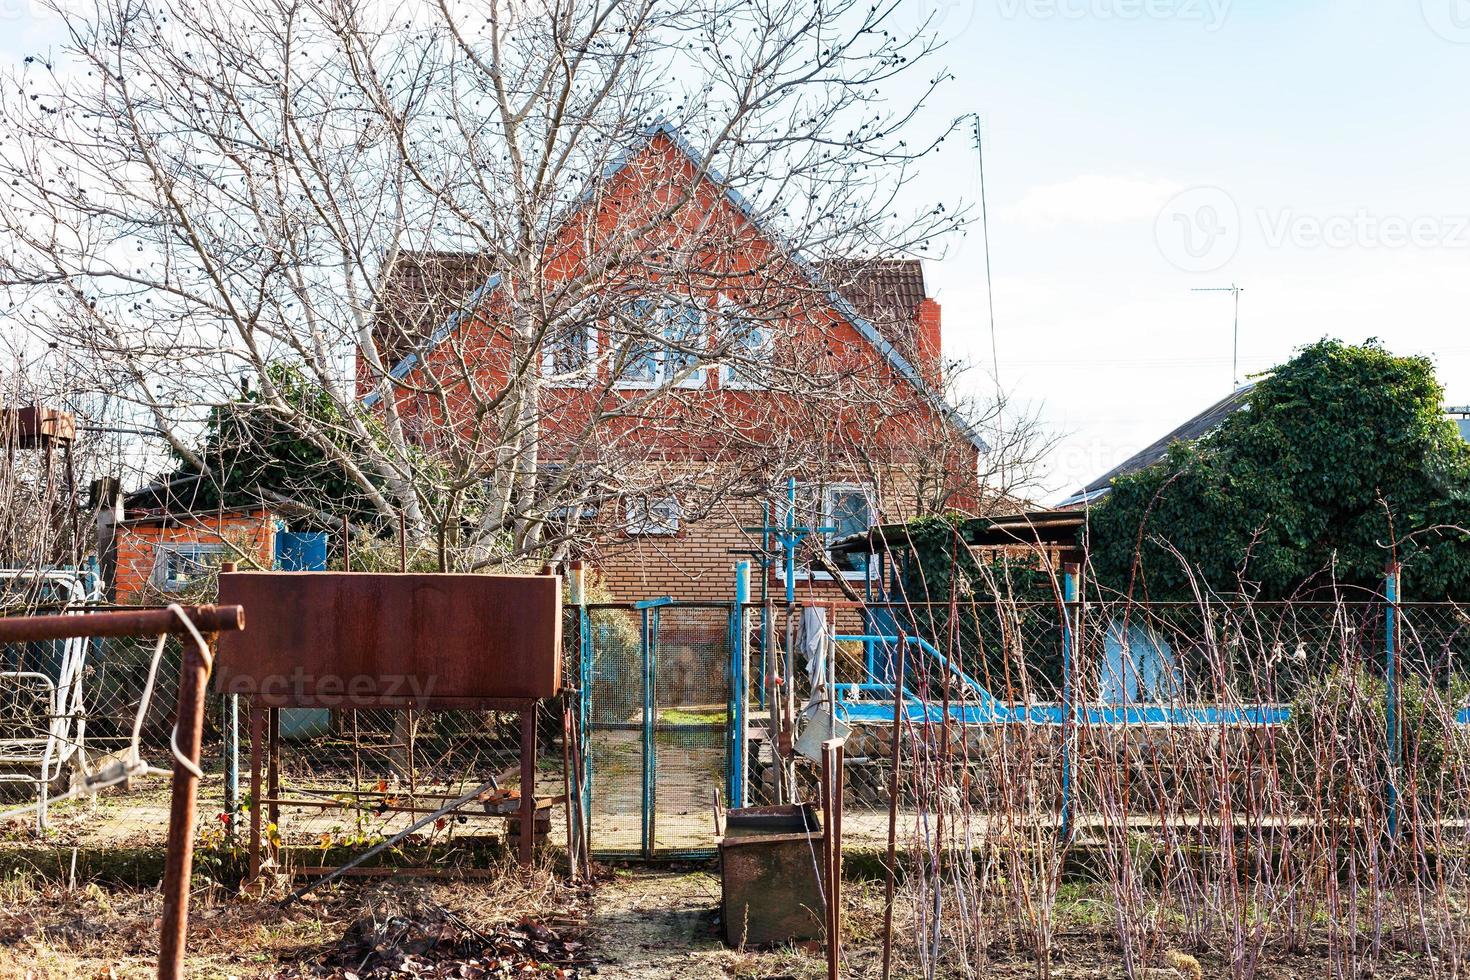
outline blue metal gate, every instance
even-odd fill
[[[592,851],[599,856],[668,859],[710,855],[716,844],[715,807],[740,803],[743,705],[734,693],[743,689],[744,661],[739,604],[678,602],[666,597],[632,604],[595,604],[578,606],[582,737],[586,817]]]

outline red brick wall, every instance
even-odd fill
[[[601,190],[596,203],[573,216],[555,246],[545,276],[548,286],[586,271],[586,257],[599,241],[619,239],[652,215],[650,209],[695,187],[694,201],[651,232],[643,246],[654,258],[666,247],[688,248],[703,241],[718,243],[719,252],[691,258],[691,264],[710,270],[710,304],[719,296],[760,295],[762,309],[780,310],[791,326],[776,339],[775,361],[798,368],[820,357],[834,376],[862,380],[853,397],[831,402],[815,415],[809,405],[779,392],[721,387],[717,371],[708,371],[703,386],[670,391],[631,416],[618,407],[623,400],[647,398],[647,390],[543,387],[540,396],[538,437],[542,459],[560,458],[565,440],[582,441],[589,419],[603,413],[598,442],[672,459],[723,459],[732,451],[731,429],[748,445],[814,438],[816,428],[832,446],[847,443],[893,455],[926,453],[933,441],[915,437],[945,427],[955,442],[969,445],[831,304],[827,297],[804,285],[806,276],[784,259],[771,242],[707,180],[700,181],[693,163],[665,136],[659,136]],[[511,361],[505,303],[517,285],[507,280],[457,326],[452,341],[433,348],[415,372],[416,384],[397,388],[394,396],[411,438],[430,445],[481,438],[476,403],[506,385]],[[920,306],[915,361],[930,383],[939,382],[940,322],[938,303],[926,299]],[[656,263],[622,273],[634,284],[658,281]],[[968,465],[954,466],[955,482],[973,488],[976,470],[972,448]],[[442,401],[415,391],[432,377],[446,387]],[[475,393],[459,380],[465,362],[477,373]],[[364,395],[373,381],[360,357],[357,380]]]
[[[596,544],[586,559],[619,601],[635,601],[667,595],[681,601],[732,601],[735,593],[735,564],[745,559],[751,562],[750,600],[760,601],[759,563],[749,553],[761,549],[761,534],[742,529],[762,526],[764,518],[763,506],[756,500],[738,500],[701,519],[682,522],[677,535],[628,535],[623,529],[621,512],[615,509],[592,529]],[[880,521],[902,521],[913,516],[913,483],[901,472],[889,472],[873,491]],[[803,576],[798,570],[795,589],[798,600],[843,600],[841,589],[828,578]],[[780,555],[768,578],[769,593],[778,603],[784,601],[785,581]],[[830,478],[836,482],[869,482],[844,475]],[[863,592],[863,581],[859,579],[848,582],[860,596]],[[800,550],[797,556],[799,569],[807,560]]]
[[[147,518],[124,522],[118,527],[115,540],[118,561],[115,583],[115,598],[120,604],[167,598],[151,584],[158,545],[168,543],[224,544],[225,548],[224,561],[235,561],[243,567],[272,568],[274,555],[274,519],[269,512],[258,510],[205,514],[175,515],[165,518]]]

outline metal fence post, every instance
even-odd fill
[[[571,561],[570,599],[577,608],[578,636],[578,690],[574,709],[577,717],[576,736],[581,772],[580,785],[577,789],[577,803],[582,814],[580,818],[583,853],[590,853],[592,771],[590,745],[590,710],[593,649],[586,591],[586,569],[582,560]]]
[[[1384,587],[1386,601],[1384,631],[1386,661],[1385,668],[1385,697],[1387,760],[1388,764],[1387,783],[1388,830],[1391,838],[1397,838],[1399,819],[1399,795],[1397,785],[1400,767],[1398,666],[1397,645],[1397,615],[1400,596],[1400,567],[1394,562],[1386,567]]]
[[[226,816],[226,829],[232,840],[238,832],[238,819],[240,811],[239,780],[239,694],[224,694],[222,707],[224,786],[224,808]],[[220,573],[230,573],[236,570],[236,562],[223,562],[220,567]]]
[[[642,742],[641,827],[640,842],[644,858],[651,858],[653,849],[653,831],[654,753],[655,749],[654,726],[656,707],[652,620],[657,611],[645,607],[641,612],[641,630],[643,697]]]
[[[745,803],[746,712],[748,696],[746,676],[746,632],[744,628],[745,608],[749,601],[749,584],[750,562],[743,561],[736,563],[735,601],[731,616],[730,636],[730,693],[727,734],[729,752],[727,798],[731,807],[743,807]]]
[[[1063,570],[1063,607],[1062,630],[1063,652],[1061,755],[1061,806],[1060,833],[1064,839],[1071,836],[1073,801],[1073,763],[1071,749],[1075,720],[1072,677],[1074,666],[1074,646],[1076,641],[1073,620],[1078,593],[1078,565],[1066,564]]]

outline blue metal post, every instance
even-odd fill
[[[788,608],[794,604],[794,583],[797,536],[795,532],[796,510],[796,481],[794,476],[788,476],[787,495],[788,503],[785,521],[785,534],[782,539],[786,557],[786,601]]]
[[[578,801],[582,814],[582,828],[589,841],[588,851],[590,852],[592,772],[590,737],[590,709],[594,651],[590,619],[587,603],[584,566],[580,561],[572,562],[571,598],[577,608],[579,641],[577,714],[578,722],[578,747],[582,763],[581,784]]]
[[[1399,819],[1399,796],[1397,788],[1400,766],[1397,639],[1397,616],[1400,588],[1400,570],[1398,564],[1390,564],[1386,569],[1384,589],[1387,602],[1385,612],[1385,661],[1386,733],[1388,764],[1387,797],[1389,834],[1391,838],[1397,838]]]
[[[1078,569],[1076,565],[1064,565],[1063,584],[1063,674],[1062,701],[1063,717],[1061,731],[1061,813],[1060,830],[1063,837],[1068,838],[1071,833],[1073,801],[1073,780],[1071,744],[1075,722],[1072,679],[1075,636],[1073,620],[1078,593]]]
[[[727,798],[731,807],[745,806],[745,741],[748,694],[746,675],[747,650],[744,623],[745,608],[749,601],[749,585],[750,563],[742,560],[736,564],[735,602],[731,618],[731,696],[728,726],[729,754]]]
[[[653,637],[653,624],[656,620],[657,609],[645,608],[641,612],[641,631],[643,698],[643,747],[641,833],[641,849],[645,857],[651,857],[653,852],[653,827],[655,746],[654,723],[656,709]]]

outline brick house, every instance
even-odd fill
[[[988,446],[945,399],[940,306],[927,292],[919,261],[859,259],[813,264],[787,251],[741,198],[698,164],[699,157],[674,129],[660,125],[601,178],[598,192],[570,214],[545,275],[551,290],[559,279],[585,275],[600,242],[677,188],[689,189],[694,202],[645,247],[652,258],[679,248],[696,256],[697,273],[681,270],[678,303],[669,302],[672,276],[654,269],[621,270],[619,317],[659,318],[685,331],[662,348],[617,346],[618,325],[596,318],[567,338],[548,338],[538,385],[539,467],[559,477],[573,456],[584,470],[616,471],[618,487],[571,517],[581,524],[564,556],[586,558],[621,600],[666,595],[693,600],[727,600],[734,595],[733,563],[762,544],[749,529],[785,517],[787,476],[798,480],[798,523],[836,527],[832,537],[941,509],[975,513],[981,508],[980,461]],[[510,323],[520,294],[513,278],[477,255],[422,252],[399,262],[384,279],[379,347],[385,354],[390,391],[410,439],[468,438],[464,419],[473,409],[455,399],[464,382],[442,382],[468,366],[479,392],[501,391],[515,370]],[[829,567],[805,554],[795,577],[803,595],[836,596],[836,577],[858,592],[870,574],[863,556],[848,556]],[[695,361],[691,343],[716,344],[733,322],[742,324],[743,365]],[[826,372],[842,396],[819,401],[773,379]],[[382,379],[358,356],[359,391],[370,406],[382,398]],[[699,255],[700,238],[739,243]],[[784,573],[775,561],[768,585],[784,589]],[[426,397],[427,379],[440,379],[438,397]]]
[[[189,491],[171,492],[175,487],[147,487],[124,498],[124,518],[115,524],[111,544],[115,566],[112,582],[114,601],[121,603],[176,601],[183,597],[195,598],[212,587],[214,576],[221,562],[235,562],[244,567],[272,569],[275,552],[277,521],[272,512],[260,507],[193,509]]]

